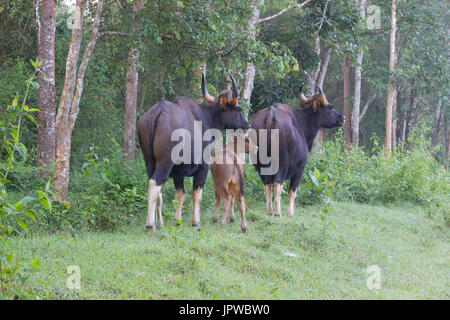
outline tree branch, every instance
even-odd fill
[[[131,36],[131,34],[126,33],[118,31],[104,31],[99,33],[98,32],[97,38],[100,38],[107,35],[114,35],[127,36]]]
[[[289,10],[296,8],[301,8],[310,2],[311,2],[311,0],[307,0],[300,4],[299,3],[292,5],[291,5],[277,13],[271,16],[260,19],[259,18],[258,24],[261,23],[269,21],[278,17],[283,14]]]
[[[359,121],[361,122],[367,111],[369,106],[374,100],[376,98],[376,94],[373,94],[366,102],[361,113],[359,117]]]

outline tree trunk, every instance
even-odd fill
[[[407,110],[407,106],[405,103],[405,109],[403,113],[403,118],[402,133],[401,135],[402,145],[403,149],[405,147],[406,139],[407,124],[408,114]]]
[[[393,113],[392,131],[391,133],[392,141],[391,143],[393,148],[394,147],[397,145],[397,134],[396,136],[397,128],[397,90],[394,90],[393,104],[393,108],[392,115]]]
[[[309,91],[307,91],[309,96],[310,96],[314,95],[315,91],[316,83],[320,70],[322,62],[320,58],[319,64],[316,70],[312,71],[307,74],[307,83]],[[321,57],[320,53],[321,53],[320,43],[320,39],[318,35],[319,34],[316,34],[314,39],[315,45],[314,43],[314,48],[315,52],[319,58]]]
[[[441,108],[442,100],[440,99],[437,105],[435,113],[435,123],[432,138],[432,146],[434,147],[436,146],[439,134],[440,128],[441,112]]]
[[[318,86],[322,88],[324,83],[324,82],[327,72],[328,65],[331,57],[331,53],[332,49],[326,42],[324,46],[324,51],[323,55],[321,59],[321,64],[319,73],[317,77],[316,84]]]
[[[401,143],[402,133],[402,125],[401,127],[402,119],[402,114],[401,95],[401,91],[397,90],[396,103],[396,111],[397,109],[396,118],[396,132],[395,132],[397,140],[397,145],[400,141]]]
[[[357,59],[357,64],[355,68],[355,74],[354,95],[352,115],[351,125],[352,129],[352,137],[353,145],[357,147],[359,146],[359,122],[360,114],[361,92],[361,75],[362,71],[363,51],[362,45],[358,50]],[[366,0],[359,0],[359,6],[361,19],[364,21],[365,19],[365,14]]]
[[[391,148],[392,136],[391,138],[392,126],[392,108],[394,97],[394,81],[395,59],[395,55],[396,23],[396,0],[392,0],[391,17],[391,23],[390,46],[390,64],[389,69],[390,73],[389,86],[389,91],[387,99],[386,115],[385,124],[385,133],[386,131],[385,140],[385,148],[388,155],[390,154]]]
[[[71,136],[79,110],[79,105],[83,90],[84,80],[84,76],[90,57],[95,47],[98,35],[101,14],[103,7],[103,0],[98,0],[97,7],[92,29],[92,33],[90,41],[85,49],[83,57],[77,73],[77,62],[80,51],[80,47],[82,38],[82,30],[87,0],[77,0],[74,18],[74,22],[69,50],[66,63],[66,73],[64,85],[58,109],[56,120],[56,161],[54,175],[54,187],[57,192],[58,201],[66,199],[67,195],[69,181]]]
[[[308,73],[307,76],[307,82],[309,90],[308,92],[309,96],[313,96],[316,87],[316,83],[321,67],[322,63],[321,58],[319,64],[319,65],[317,69]],[[315,138],[314,140],[315,142],[314,147],[315,151],[320,152],[321,152],[321,150],[320,146],[323,141],[323,133],[321,128],[317,133]],[[320,58],[320,54],[321,50],[320,45],[320,39],[318,33],[316,33],[315,38],[315,51],[318,57]]]
[[[404,141],[406,142],[411,132],[414,125],[414,119],[416,118],[418,102],[418,98],[417,97],[414,89],[412,87],[410,95],[410,109],[406,126],[405,133],[405,139]]]
[[[244,103],[245,108],[244,113],[248,120],[248,117],[251,95],[254,87],[255,69],[253,62],[249,61],[246,66],[246,71],[241,95],[241,99]],[[249,22],[249,25],[247,31],[249,38],[254,39],[256,36],[256,26],[258,23],[260,12],[259,6],[264,4],[264,0],[252,0],[252,4],[253,12],[252,16]],[[249,55],[255,55],[252,51]]]
[[[351,85],[350,78],[351,69],[350,60],[346,57],[344,57],[344,71],[343,69],[344,75],[344,110],[343,112],[345,117],[344,132],[344,140],[346,145],[351,145],[351,131],[350,100],[349,102],[350,96]]]
[[[450,142],[450,129],[448,125],[449,120],[447,116],[445,116],[445,129],[444,136],[445,154],[445,166],[446,170],[448,170],[449,160]]]
[[[139,76],[137,70],[137,62],[139,58],[139,51],[133,46],[128,53],[128,67],[126,75],[125,105],[124,126],[124,132],[122,144],[122,149],[125,160],[132,161],[135,156],[135,151],[136,143],[135,145],[136,125],[137,104],[138,84],[138,80]],[[138,1],[133,8],[135,15],[143,6],[142,1]]]
[[[39,86],[38,93],[38,103],[39,109],[38,120],[37,143],[36,158],[38,167],[46,168],[54,162],[55,158],[55,125],[56,103],[55,78],[55,40],[56,10],[55,5],[53,0],[42,0],[40,14],[39,16],[39,1],[35,0],[33,3],[35,7],[35,23],[37,31],[37,36],[38,58],[41,63],[38,79]]]
[[[131,48],[128,54],[128,69],[126,75],[125,105],[124,126],[124,130],[122,146],[124,157],[127,161],[133,160],[135,155],[135,145],[136,123],[137,96],[138,82],[138,73],[136,69],[136,63],[139,57],[139,52],[136,48]]]

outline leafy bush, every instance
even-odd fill
[[[7,186],[11,182],[10,178],[17,170],[18,164],[26,162],[27,156],[27,149],[22,142],[22,132],[25,118],[36,124],[32,113],[38,110],[25,105],[30,88],[36,86],[35,80],[38,66],[38,62],[32,62],[36,72],[26,81],[26,88],[22,103],[19,105],[19,96],[15,97],[2,114],[0,122],[0,144],[1,148],[0,157],[0,274],[1,296],[13,296],[17,298],[24,296],[33,296],[33,292],[28,292],[23,288],[31,274],[41,263],[37,260],[26,262],[17,260],[13,251],[9,246],[8,240],[13,236],[28,233],[27,223],[36,222],[42,207],[43,199],[47,199],[47,191],[37,190],[39,197],[22,196],[18,199],[8,191]]]
[[[344,147],[341,135],[337,135],[335,141],[328,141],[323,144],[323,153],[315,153],[311,156],[306,168],[305,173],[300,190],[309,187],[308,201],[313,198],[314,191],[320,193],[322,189],[312,188],[309,172],[316,169],[323,175],[327,175],[330,179],[329,185],[332,197],[337,200],[349,200],[366,203],[377,203],[390,204],[402,202],[411,202],[415,204],[425,206],[433,211],[448,212],[449,208],[448,196],[450,192],[449,175],[445,169],[439,165],[432,155],[432,149],[423,129],[419,135],[417,131],[411,134],[408,151],[401,146],[396,147],[388,158],[383,149],[374,137],[374,148],[369,153],[362,148]]]

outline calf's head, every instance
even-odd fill
[[[328,128],[332,128],[338,126],[342,126],[346,118],[336,110],[334,106],[329,103],[325,95],[320,87],[317,87],[317,93],[310,98],[306,98],[303,93],[301,88],[300,92],[301,104],[304,110],[311,113],[314,117],[318,119],[318,123],[320,127]]]
[[[206,88],[205,75],[206,74],[202,73],[202,90],[204,99],[208,102],[214,105],[218,106],[220,111],[217,116],[224,129],[241,129],[245,130],[249,129],[249,125],[243,114],[238,102],[239,92],[234,77],[229,73],[230,77],[232,81],[232,90],[226,90],[222,92],[216,97],[210,96]]]

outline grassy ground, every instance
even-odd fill
[[[35,235],[11,241],[17,252],[17,258],[30,260],[39,258],[41,266],[28,285],[41,289],[41,296],[50,298],[113,299],[366,299],[435,298],[446,299],[450,298],[449,230],[441,220],[428,216],[418,207],[387,208],[349,203],[331,203],[334,211],[329,220],[334,224],[325,228],[318,207],[297,208],[294,218],[265,216],[263,207],[251,207],[248,211],[248,235],[241,234],[238,214],[236,222],[225,227],[212,223],[210,211],[202,213],[202,233],[186,228],[161,230],[149,235],[144,230],[144,218],[127,226],[124,231],[117,233],[83,232],[72,236],[65,234]],[[68,265],[79,265],[81,272],[81,290],[66,289],[67,269]],[[367,268],[372,265],[379,265],[381,272],[381,290],[369,290],[366,283],[368,277]],[[184,215],[184,224],[190,226],[190,215]],[[166,225],[173,226],[172,222],[166,219]],[[35,280],[41,279],[45,285]]]

